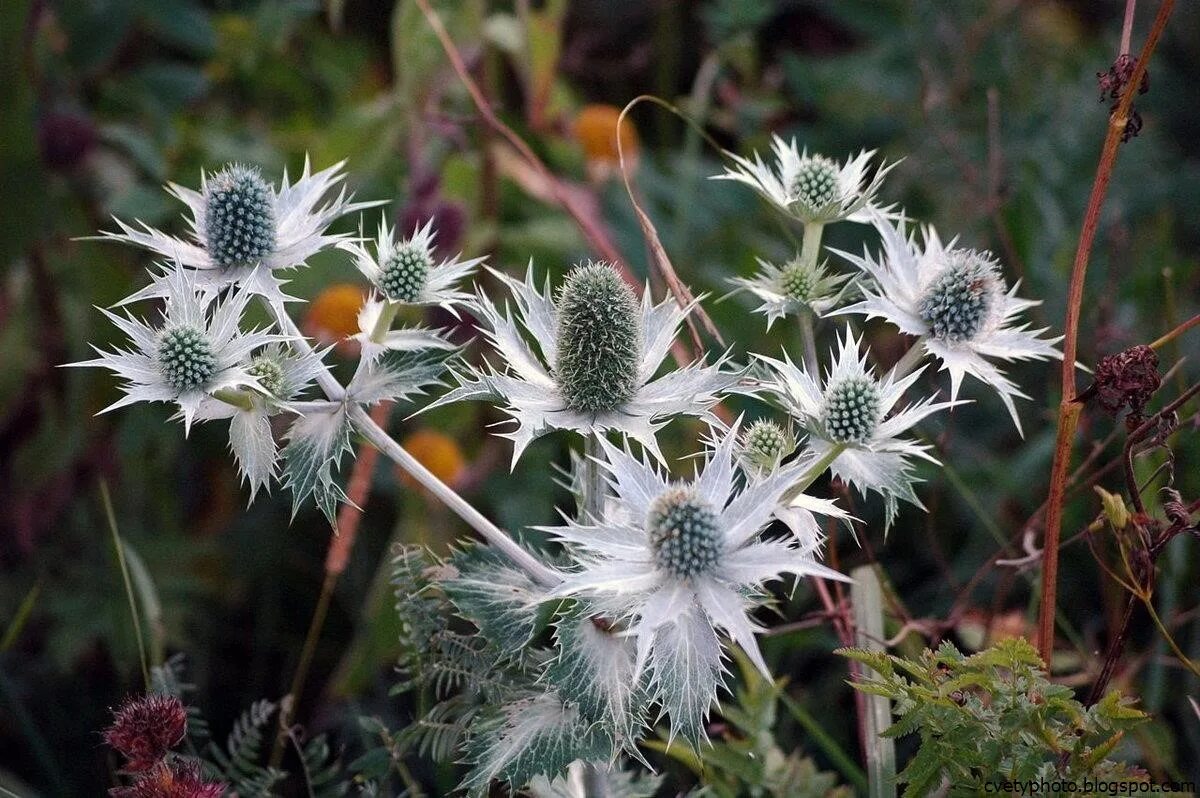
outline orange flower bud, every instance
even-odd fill
[[[330,285],[310,303],[303,325],[303,331],[323,345],[335,344],[339,353],[343,355],[353,355],[357,346],[346,338],[359,332],[357,317],[367,295],[365,289],[358,285],[346,283]]]
[[[589,175],[594,179],[603,180],[617,173],[619,169],[618,136],[628,165],[632,169],[636,168],[639,145],[637,130],[629,118],[620,119],[621,109],[615,106],[602,104],[592,104],[583,107],[574,120],[574,134],[581,146],[587,160]]]
[[[457,442],[452,438],[431,428],[424,428],[411,433],[401,442],[402,446],[423,465],[443,482],[453,487],[464,476],[466,469],[466,459]],[[410,488],[418,487],[416,481],[402,470],[399,474],[402,482]]]

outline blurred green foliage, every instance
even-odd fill
[[[16,0],[0,5],[0,354],[0,775],[0,784],[23,794],[94,794],[110,784],[113,764],[96,741],[109,707],[139,687],[138,651],[97,488],[102,478],[112,487],[120,532],[153,581],[162,612],[154,633],[168,652],[186,651],[199,703],[222,737],[250,702],[284,693],[321,584],[329,527],[315,511],[290,520],[286,497],[276,492],[246,509],[219,429],[196,428],[189,440],[155,408],[93,416],[116,397],[107,377],[56,369],[113,336],[92,305],[108,305],[146,281],[141,255],[87,239],[116,215],[180,231],[182,223],[163,182],[197,185],[201,169],[244,160],[273,173],[350,158],[351,188],[362,198],[394,198],[388,214],[425,213],[451,205],[464,215],[461,249],[516,271],[530,259],[554,276],[592,253],[570,216],[538,199],[506,165],[414,2],[272,0]],[[643,92],[677,102],[724,146],[746,153],[777,131],[837,157],[868,147],[902,161],[883,195],[970,246],[993,248],[1026,295],[1044,299],[1034,321],[1060,329],[1069,267],[1107,116],[1093,79],[1115,57],[1124,3],[1038,0],[901,0],[516,3],[442,0],[444,21],[495,106],[557,173],[590,193],[614,241],[639,275],[648,275],[645,244],[620,182],[593,182],[570,121],[584,103],[623,104]],[[1137,101],[1147,127],[1119,156],[1089,277],[1080,361],[1153,339],[1200,309],[1200,80],[1200,10],[1181,3],[1151,67],[1151,92]],[[1028,437],[1022,442],[992,396],[922,428],[947,464],[920,492],[932,513],[905,515],[886,543],[870,532],[876,508],[854,506],[896,593],[915,617],[945,617],[976,570],[1004,543],[1009,557],[1022,556],[1020,530],[1044,498],[1058,397],[1056,367],[1040,364],[1014,370],[1033,400],[1021,405]],[[352,562],[339,583],[300,718],[355,755],[368,748],[358,715],[380,716],[392,730],[410,722],[419,707],[386,697],[399,644],[380,575],[389,541],[422,542],[442,551],[466,530],[380,464]],[[637,187],[683,280],[718,299],[761,258],[790,256],[793,232],[746,190],[705,180],[721,159],[676,118],[645,104],[631,112],[640,135]],[[397,434],[432,426],[456,438],[470,463],[469,498],[508,529],[549,521],[565,495],[549,486],[544,462],[567,463],[566,440],[543,440],[508,474],[506,446],[483,433],[499,416],[477,406],[392,421]],[[1133,629],[1126,689],[1154,719],[1129,734],[1130,756],[1161,777],[1200,777],[1200,723],[1176,697],[1196,690],[1147,623]],[[829,627],[796,627],[763,641],[770,663],[789,678],[786,697],[822,723],[839,749],[857,752],[851,696]],[[1085,678],[1125,599],[1077,542],[1065,551],[1060,583],[1065,675]],[[1200,625],[1194,622],[1195,542],[1180,537],[1164,556],[1155,600],[1186,653],[1200,657]],[[990,635],[999,617],[1020,620],[1035,601],[1032,573],[991,568],[964,599]],[[737,354],[795,346],[786,324],[768,335],[741,296],[705,304]],[[1121,422],[1088,411],[1080,449],[1104,464],[1118,452]],[[331,282],[358,282],[342,261],[327,256],[295,276],[294,294],[312,300]],[[1173,438],[1176,487],[1194,499],[1200,491],[1195,424]],[[802,727],[782,723],[773,740],[783,758],[802,748],[825,771],[836,765]],[[1079,491],[1067,507],[1066,531],[1081,529],[1099,510],[1091,491]],[[676,421],[663,444],[669,455],[687,454],[698,429]],[[793,620],[816,607],[805,586],[779,604]],[[715,762],[714,791],[737,792],[744,775]],[[1187,360],[1163,388],[1164,402],[1199,375]],[[425,763],[410,763],[427,788],[457,781]],[[1195,332],[1161,351],[1166,366],[1197,347]],[[862,231],[832,229],[830,247],[861,249]],[[843,565],[865,557],[849,539],[838,541]],[[1144,3],[1135,28],[1135,47],[1153,10]],[[730,407],[760,413],[747,399]]]

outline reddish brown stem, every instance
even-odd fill
[[[1067,305],[1062,367],[1062,389],[1058,417],[1058,431],[1051,474],[1047,509],[1039,618],[1038,647],[1043,659],[1049,663],[1053,647],[1056,604],[1058,553],[1063,511],[1063,504],[1075,430],[1082,407],[1074,401],[1076,395],[1075,372],[1079,326],[1087,267],[1108,186],[1134,98],[1145,74],[1147,65],[1174,6],[1174,0],[1163,0],[1130,78],[1123,89],[1120,101],[1111,115],[1072,268]]]

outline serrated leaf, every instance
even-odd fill
[[[384,401],[404,401],[425,392],[429,388],[442,384],[441,377],[446,373],[449,361],[455,354],[454,350],[434,349],[423,349],[414,351],[388,351],[380,355],[368,366],[358,371],[347,388],[347,396],[354,402],[370,405]]]
[[[316,504],[328,518],[331,524],[335,522],[338,503],[347,499],[343,490],[335,483],[334,478],[341,456],[350,450],[351,424],[344,405],[330,413],[312,413],[296,418],[288,434],[288,442],[283,451],[284,464],[281,480],[293,493],[293,518],[309,495],[313,497]]]
[[[493,552],[480,545],[455,554],[450,561],[456,572],[454,576],[439,583],[460,614],[479,628],[481,634],[505,656],[520,659],[526,648],[545,627],[550,611],[540,600],[545,591],[533,582],[527,573],[510,565]]]
[[[642,721],[646,695],[634,671],[635,652],[631,638],[618,635],[601,627],[591,616],[585,605],[579,604],[558,620],[556,627],[557,657],[551,661],[544,674],[544,680],[558,690],[565,700],[576,703],[584,717],[591,721],[604,723],[610,734],[623,743],[633,738]]]
[[[472,795],[485,795],[492,780],[502,780],[519,789],[538,775],[556,778],[575,760],[608,761],[614,753],[611,739],[598,724],[592,724],[581,716],[577,706],[564,703],[556,693],[531,693],[502,707],[491,717],[479,723],[473,730],[467,745],[467,760],[473,767],[462,786]]]
[[[672,737],[681,735],[697,748],[705,737],[704,721],[723,681],[720,645],[712,626],[696,607],[681,614],[674,622],[667,623],[657,628],[649,656],[651,696],[661,704],[669,718]]]

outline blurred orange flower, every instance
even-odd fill
[[[366,290],[357,284],[341,283],[329,286],[311,302],[302,326],[305,333],[323,345],[334,344],[339,354],[352,357],[357,351],[357,344],[346,339],[358,331],[357,315],[367,296]]]
[[[573,131],[585,154],[589,176],[594,180],[605,180],[619,172],[618,134],[630,170],[636,169],[639,147],[639,139],[636,128],[628,117],[620,120],[621,108],[605,104],[591,104],[583,107],[575,118]]]
[[[440,432],[430,428],[422,428],[404,438],[401,445],[423,465],[443,482],[452,487],[465,476],[467,463],[462,450],[454,439]],[[397,469],[402,483],[411,488],[419,487],[415,480],[404,471]]]

